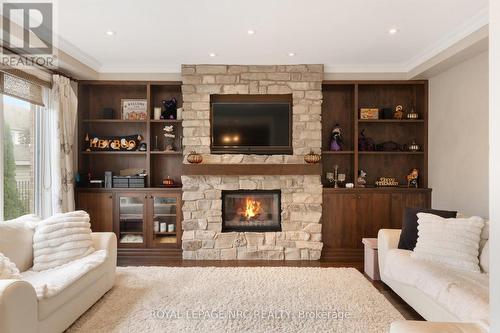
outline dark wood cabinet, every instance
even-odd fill
[[[362,238],[369,237],[376,238],[379,230],[383,228],[401,228],[405,207],[420,207],[429,208],[431,204],[431,189],[406,189],[402,188],[388,189],[336,189],[324,188],[323,195],[322,238],[324,243],[322,258],[337,261],[358,261],[362,259],[363,253]]]
[[[86,211],[90,217],[91,228],[93,232],[113,231],[113,194],[111,191],[107,192],[97,192],[78,191],[76,195],[76,209]]]

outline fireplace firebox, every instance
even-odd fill
[[[222,232],[229,232],[233,231],[242,232],[246,232],[281,231],[281,190],[237,190],[235,191],[222,191]]]

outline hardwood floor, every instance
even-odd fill
[[[316,261],[264,261],[242,260],[212,260],[191,260],[173,259],[162,262],[162,266],[175,267],[321,267],[325,268],[330,267],[351,267],[356,269],[363,273],[363,262],[338,262],[322,260]],[[372,284],[402,315],[406,320],[424,320],[420,315],[407,304],[395,293],[381,281],[372,281],[369,277],[363,274]]]

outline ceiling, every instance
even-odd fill
[[[95,70],[104,73],[143,73],[154,72],[179,73],[181,64],[200,63],[248,64],[273,64],[318,63],[325,64],[325,72],[407,72],[454,43],[487,24],[488,20],[488,0],[220,0],[162,1],[158,0],[64,0],[57,3],[57,30],[60,36],[59,48]],[[393,35],[387,33],[392,27],[399,31]],[[107,34],[108,29],[116,32],[112,37]],[[246,32],[250,29],[256,31],[252,36]]]

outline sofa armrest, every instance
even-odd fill
[[[38,302],[35,290],[30,283],[20,280],[15,280],[8,279],[4,280],[0,280],[0,332],[5,333],[32,332],[36,332],[38,323]]]
[[[113,261],[116,267],[117,249],[117,240],[116,235],[112,232],[92,232],[92,238],[95,250],[107,250],[109,258]]]
[[[400,229],[380,229],[378,233],[378,254],[379,268],[380,274],[382,281],[385,281],[385,275],[384,271],[385,265],[385,259],[388,251],[391,249],[397,248],[401,231]]]
[[[416,321],[396,321],[391,324],[390,329],[390,333],[433,333],[437,332],[442,333],[454,333],[458,332],[465,333],[484,333],[488,331],[484,329],[481,326],[474,323],[468,323],[462,322],[458,323],[446,322],[438,322]]]

